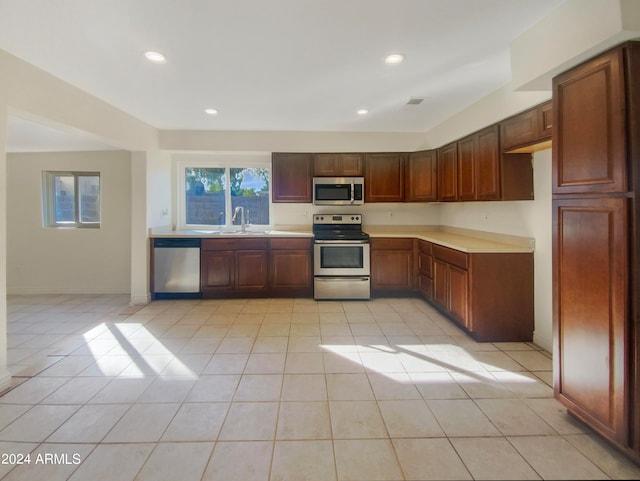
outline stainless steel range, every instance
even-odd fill
[[[370,254],[369,235],[362,231],[362,216],[358,214],[315,214],[313,221],[314,245],[314,299],[370,299]]]

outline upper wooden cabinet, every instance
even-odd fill
[[[400,153],[372,153],[365,156],[365,202],[403,202],[405,199],[405,160],[408,154]]]
[[[363,176],[363,154],[355,153],[317,153],[314,158],[313,176],[323,177],[332,177],[334,176],[343,177]]]
[[[453,142],[438,149],[438,157],[437,166],[438,176],[438,201],[458,201],[458,142]]]
[[[555,78],[553,82],[554,122],[559,134],[553,149],[553,177],[552,192],[556,194],[569,193],[603,193],[624,192],[627,188],[625,104],[625,86],[623,49],[616,49]]]
[[[407,189],[405,199],[408,202],[432,202],[437,201],[437,150],[418,151],[409,154],[405,171],[406,175],[406,183]]]
[[[275,203],[280,202],[284,203],[289,202],[308,203],[312,202],[312,168],[313,154],[307,153],[272,153],[272,201]]]
[[[499,200],[501,195],[500,184],[500,169],[501,155],[499,149],[499,133],[497,124],[458,141],[458,200]]]
[[[544,148],[548,148],[552,133],[552,101],[548,101],[521,113],[508,118],[499,123],[500,127],[501,147],[504,152],[531,152]]]

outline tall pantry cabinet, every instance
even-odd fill
[[[553,79],[553,300],[554,324],[554,394],[571,413],[586,423],[636,461],[640,463],[640,316],[640,238],[638,231],[640,216],[638,189],[640,182],[640,42],[627,42],[558,76]]]

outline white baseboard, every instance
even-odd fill
[[[108,288],[100,287],[92,288],[89,286],[79,286],[75,287],[71,286],[66,286],[62,287],[7,287],[7,295],[54,295],[58,294],[63,295],[116,295],[121,295],[130,294],[130,290],[121,288]]]

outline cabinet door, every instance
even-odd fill
[[[458,141],[458,200],[464,201],[476,199],[476,158],[477,152],[476,135],[472,135]]]
[[[207,251],[202,253],[201,258],[201,289],[205,295],[210,292],[225,290],[230,290],[234,288],[234,279],[235,253],[232,251]]]
[[[330,176],[363,176],[363,155],[356,153],[317,153],[314,158],[314,176]]]
[[[453,265],[448,265],[448,282],[449,288],[448,309],[449,313],[465,327],[471,331],[472,330],[468,323],[468,272]]]
[[[507,151],[513,150],[523,146],[534,144],[538,139],[538,124],[539,118],[538,110],[534,108],[513,116],[501,122],[500,123],[500,137],[502,150]]]
[[[371,289],[375,291],[404,291],[409,292],[412,288],[412,252],[405,250],[371,250]]]
[[[270,287],[273,289],[311,289],[313,276],[311,258],[312,260],[311,250],[274,250],[270,252],[269,268],[270,274]]]
[[[308,203],[312,202],[312,170],[311,170],[313,154],[299,153],[273,153],[272,158],[272,202],[289,202]]]
[[[342,154],[340,159],[341,163],[340,175],[347,176],[363,176],[363,154]]]
[[[407,179],[407,197],[405,200],[411,202],[432,202],[437,201],[437,150],[429,150],[411,153],[408,158]]]
[[[448,264],[440,259],[434,258],[433,261],[433,298],[434,302],[444,309],[448,311],[449,287]]]
[[[405,178],[404,173],[405,154],[395,153],[375,153],[373,154],[367,154],[365,160],[365,202],[404,202],[404,182]]]
[[[553,201],[553,247],[554,371],[554,387],[556,395],[576,414],[605,436],[622,443],[627,443],[627,424],[625,406],[629,359],[627,338],[629,263],[627,244],[627,198],[589,198]]]
[[[551,139],[552,135],[553,119],[553,106],[552,101],[548,101],[538,107],[538,134],[539,140],[546,140]]]
[[[454,201],[458,199],[457,186],[457,141],[438,149],[438,200],[445,201]]]
[[[498,126],[494,125],[477,133],[476,182],[476,198],[479,200],[499,200],[501,195],[500,184],[501,178],[501,153],[499,147],[499,133]]]
[[[245,251],[236,251],[236,280],[235,287],[240,290],[247,289],[251,290],[258,289],[266,289],[267,285],[267,256],[265,251],[256,251],[249,250]]]
[[[625,147],[625,126],[624,79],[622,49],[617,49],[558,76],[553,79],[554,118],[553,123],[557,133],[552,150],[553,162],[553,193],[601,193],[624,192],[627,188],[627,173]]]
[[[413,288],[413,274],[414,270],[413,263],[413,239],[405,238],[371,238],[371,251],[370,255],[371,263],[371,287],[372,291],[379,291],[410,292]]]

